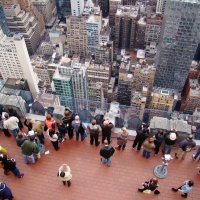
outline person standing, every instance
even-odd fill
[[[62,119],[62,124],[66,127],[69,139],[72,139],[73,137],[73,131],[72,122],[74,118],[73,115],[72,111],[70,109],[66,108],[64,113],[64,117]]]
[[[25,175],[22,173],[21,174],[19,170],[16,166],[16,161],[13,159],[8,159],[7,155],[2,155],[4,156],[0,157],[0,160],[2,163],[4,171],[4,175],[5,174],[7,175],[9,172],[10,170],[16,177],[21,178]]]
[[[17,146],[21,147],[25,140],[27,140],[26,134],[20,131],[17,135],[16,139],[17,145]]]
[[[137,130],[136,133],[137,133],[134,141],[132,146],[133,150],[137,145],[137,151],[140,151],[142,145],[147,137],[149,133],[149,130],[147,126],[146,128],[146,126],[142,124]]]
[[[17,134],[19,131],[19,125],[18,127],[19,120],[18,118],[14,116],[10,117],[9,116],[7,113],[4,115],[5,119],[3,125],[5,130],[6,129],[10,130],[10,131],[14,138],[16,138]]]
[[[45,137],[44,136],[42,123],[40,121],[36,121],[32,120],[31,123],[32,121],[32,129],[35,133],[39,140],[41,144],[44,144],[44,141]]]
[[[173,132],[169,132],[165,134],[164,137],[164,142],[162,152],[163,155],[168,154],[170,154],[173,146],[174,146],[177,140],[177,133]]]
[[[57,175],[59,178],[63,183],[63,185],[66,185],[67,182],[69,188],[71,186],[71,182],[72,176],[70,167],[66,164],[64,164],[59,167],[59,171],[58,171]]]
[[[12,194],[12,192],[8,186],[3,182],[0,182],[0,199],[5,200],[12,200],[14,198]]]
[[[200,147],[199,147],[195,155],[194,153],[192,157],[193,159],[194,160],[195,160],[199,157],[199,161],[200,161],[200,157],[198,156],[200,156]]]
[[[149,137],[143,144],[143,157],[147,158],[148,159],[149,158],[151,153],[155,148],[154,142],[154,138],[153,137]]]
[[[155,146],[155,156],[157,156],[159,152],[160,148],[161,145],[164,139],[164,135],[162,131],[160,130],[155,134],[155,138],[154,142]]]
[[[84,135],[85,131],[84,127],[81,121],[80,122],[80,117],[77,115],[76,115],[74,120],[72,122],[72,127],[74,128],[76,135],[76,141],[80,140],[79,139],[79,133],[81,136],[81,140],[82,142],[85,138]]]
[[[101,143],[98,141],[99,134],[101,130],[101,127],[100,126],[96,124],[96,120],[94,119],[90,122],[92,123],[87,126],[87,127],[89,131],[90,135],[90,144],[93,145],[94,140],[95,142],[95,146],[97,146]]]
[[[124,127],[122,128],[121,129],[119,135],[119,137],[117,137],[117,141],[118,147],[117,147],[114,149],[121,150],[121,147],[123,151],[125,149],[128,138],[128,133],[126,128]]]
[[[52,144],[55,150],[58,151],[59,150],[58,141],[58,136],[55,131],[54,129],[49,129],[48,128],[47,133]]]
[[[113,125],[109,120],[110,119],[106,119],[106,121],[105,119],[101,125],[102,133],[102,145],[105,139],[109,142],[107,143],[110,144],[111,140],[110,141],[111,136],[111,131],[114,126]]]
[[[44,123],[45,124],[44,129],[44,131],[47,131],[49,129],[54,129],[55,131],[56,125],[55,127],[56,124],[54,118],[53,120],[50,114],[47,114],[46,119]]]
[[[7,153],[7,152],[6,148],[5,148],[0,145],[0,153],[6,155]]]
[[[192,150],[190,149],[196,146],[195,140],[194,142],[193,137],[193,136],[194,135],[190,134],[189,135],[186,139],[182,140],[179,144],[179,149],[177,153],[175,153],[175,158],[177,159],[182,158],[180,159],[184,160],[188,151],[188,150]]]
[[[23,128],[23,124],[20,119],[20,117],[16,110],[15,110],[11,107],[9,108],[8,109],[8,114],[11,118],[13,116],[17,118],[18,118],[19,122],[18,123],[19,129],[22,130]]]
[[[100,153],[101,157],[102,156],[101,160],[102,164],[108,164],[106,165],[110,167],[111,165],[111,161],[110,159],[113,155],[115,151],[115,149],[111,146],[109,145],[107,140],[104,140],[104,144],[105,146],[101,148]]]
[[[157,190],[158,186],[158,179],[156,178],[152,178],[152,179],[145,181],[146,182],[142,184],[143,187],[142,188],[138,188],[139,193],[140,192],[149,193],[154,192],[154,194],[159,194],[161,193]]]
[[[59,141],[60,143],[64,141],[66,138],[65,138],[67,130],[66,126],[62,123],[61,124],[61,120],[57,120],[57,122],[56,123],[59,134]]]
[[[26,164],[28,164],[28,160],[30,159],[33,165],[34,163],[35,165],[36,160],[35,162],[34,154],[38,154],[39,153],[39,149],[37,144],[35,142],[35,136],[34,131],[29,131],[28,135],[29,137],[29,139],[25,141],[24,142],[21,147],[23,157]]]
[[[194,183],[192,180],[186,180],[183,185],[177,188],[172,188],[172,191],[176,192],[179,191],[180,192],[182,197],[187,198],[188,197],[188,193],[192,190]]]

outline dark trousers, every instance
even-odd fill
[[[85,140],[84,139],[84,133],[82,133],[76,132],[76,138],[77,142],[79,139],[79,133],[81,136],[81,141]]]
[[[124,150],[126,146],[126,144],[122,144],[124,145],[119,145],[118,148],[121,149],[121,147],[123,151]]]
[[[4,134],[6,137],[10,137],[11,135],[8,129],[3,129]]]
[[[102,143],[103,145],[105,138],[108,142],[109,145],[110,143],[111,133],[102,133]]]
[[[51,141],[51,143],[52,143],[55,150],[57,151],[59,149],[58,146],[58,140],[56,141]]]
[[[137,150],[140,151],[142,145],[144,141],[145,140],[140,140],[136,137],[133,143],[132,147],[135,148],[137,145]]]
[[[72,128],[68,128],[67,131],[69,139],[72,139],[73,137],[73,129]]]
[[[41,144],[44,144],[44,134],[42,133],[43,134],[38,134],[37,136]]]
[[[66,182],[67,182],[69,188],[70,184],[71,186],[71,181],[66,181],[62,181],[64,186],[65,184],[66,186]]]
[[[143,157],[148,158],[146,159],[150,158],[150,154],[151,154],[149,151],[143,150]]]
[[[94,141],[95,141],[95,145],[98,146],[99,145],[98,138],[98,134],[94,134],[96,135],[90,135],[90,143],[92,146]]]
[[[155,140],[154,142],[155,146],[155,154],[158,154],[160,149],[161,143]]]
[[[20,178],[21,176],[21,174],[18,168],[16,166],[14,170],[12,170],[12,172],[16,177]]]

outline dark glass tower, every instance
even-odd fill
[[[109,14],[109,0],[99,0],[98,2],[101,9],[103,18],[106,18]]]
[[[0,2],[0,28],[3,30],[4,34],[9,35],[10,33],[9,28],[8,28],[6,19],[3,9],[3,7]]]
[[[70,15],[71,13],[71,4],[70,0],[56,0],[56,5],[58,14],[66,16],[64,15]]]

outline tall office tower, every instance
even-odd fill
[[[140,49],[145,49],[145,36],[146,26],[146,22],[144,17],[142,17],[137,21],[136,30],[136,35],[135,44],[135,48]]]
[[[114,25],[115,21],[115,16],[118,6],[121,5],[122,0],[110,0],[110,2],[109,7],[110,5],[109,14],[109,24],[112,29],[113,29],[115,24]],[[114,33],[114,30],[113,31]]]
[[[70,54],[76,54],[80,55],[84,57],[87,55],[87,36],[86,23],[86,19],[83,17],[70,16],[67,20],[67,27],[68,29],[67,34],[68,46]]]
[[[87,53],[89,54],[93,54],[95,52],[96,48],[99,43],[100,33],[102,25],[102,18],[100,10],[96,10],[92,15],[90,15],[86,22],[87,38]]]
[[[21,79],[23,78],[27,80],[30,89],[34,98],[36,95],[39,91],[37,84],[37,77],[34,73],[31,64],[24,38],[20,33],[16,34],[12,37],[8,37],[4,35],[1,29],[0,30],[0,70],[4,80],[8,78],[12,78]]]
[[[54,15],[55,17],[56,12],[56,8],[54,2],[51,0],[32,0],[32,3],[43,16],[45,21],[45,23],[47,23],[51,20]]]
[[[157,0],[156,13],[157,14],[163,14],[164,15],[166,5],[167,1],[168,0]]]
[[[9,35],[10,33],[7,23],[7,22],[3,8],[3,7],[0,2],[0,27],[3,31],[4,34]]]
[[[28,51],[31,54],[33,54],[36,50],[40,42],[40,36],[39,27],[36,18],[29,13],[22,10],[20,8],[19,4],[15,5],[8,5],[4,7],[5,14],[7,19],[8,26],[11,32],[16,33],[18,32],[23,34],[26,44]]]
[[[95,62],[100,64],[103,63],[112,63],[113,61],[113,41],[108,41],[110,42],[100,43],[101,44],[97,45],[96,51],[95,49]]]
[[[98,82],[102,82],[104,94],[104,97],[107,98],[107,95],[108,87],[111,75],[111,67],[110,65],[105,63],[106,64],[97,64],[93,62],[92,62],[88,65],[87,70],[88,84],[91,85],[91,84],[95,85]]]
[[[135,5],[136,1],[137,0],[122,0],[122,5]]]
[[[109,0],[98,0],[99,5],[101,9],[103,18],[104,18],[108,17],[109,13]]]
[[[194,57],[198,44],[200,40],[200,33],[199,29],[200,25],[200,12],[199,14],[200,6],[200,1],[196,0],[191,1],[185,0],[180,1],[178,0],[171,0],[167,2],[166,7],[166,11],[164,17],[163,29],[161,33],[161,39],[158,48],[157,54],[158,58],[156,61],[156,74],[155,81],[154,85],[159,87],[175,89],[179,91],[179,93],[183,89],[191,63]]]
[[[134,50],[135,46],[135,39],[136,25],[138,18],[139,7],[137,6],[130,7],[126,6],[120,6],[119,8],[118,6],[117,12],[115,16],[115,38],[114,45],[116,49],[127,49]]]
[[[66,16],[66,15],[70,15],[71,13],[71,1],[69,0],[56,0],[56,5],[58,14]]]
[[[1,0],[4,6],[9,5],[14,5],[19,4],[22,11],[23,10],[27,12],[29,12],[33,15],[34,15],[37,20],[39,27],[40,36],[42,37],[44,35],[45,31],[45,25],[43,15],[38,11],[36,7],[35,8],[30,0]]]
[[[118,87],[117,100],[121,105],[125,105],[130,106],[131,104],[132,93],[133,81],[133,76],[131,72],[130,74],[130,57],[123,56],[120,66],[119,72]]]
[[[111,37],[111,29],[109,25],[109,20],[105,19],[102,21],[102,28],[100,33],[100,37],[99,39],[100,43],[104,43],[105,41],[105,43],[110,41]]]
[[[150,44],[151,42],[155,42],[157,45],[159,42],[159,41],[161,30],[162,22],[162,18],[158,16],[153,17],[147,18],[146,23],[145,40],[146,44]]]
[[[79,16],[83,13],[84,7],[84,0],[71,0],[71,12],[72,16]]]

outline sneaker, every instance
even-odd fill
[[[179,190],[175,188],[171,188],[172,191],[177,192]]]
[[[195,162],[196,158],[195,160],[195,154],[194,155],[193,153],[192,158]]]
[[[23,178],[24,176],[24,174],[22,172],[19,178]]]
[[[100,142],[98,142],[97,145],[94,146],[99,146]]]

